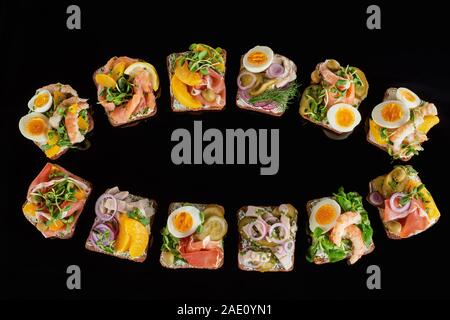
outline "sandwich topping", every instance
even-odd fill
[[[166,226],[161,232],[163,239],[163,244],[161,248],[161,261],[163,265],[170,268],[183,267],[215,269],[222,265],[224,255],[223,246],[223,239],[227,232],[228,226],[224,216],[224,211],[223,207],[216,205],[201,205],[179,204],[172,207],[172,211],[169,215]]]
[[[37,90],[35,94],[28,102],[29,113],[21,118],[19,122],[19,128],[23,136],[35,142],[45,153],[48,158],[55,159],[68,149],[73,148],[78,148],[85,149],[89,147],[89,143],[85,137],[93,128],[93,120],[90,114],[90,108],[87,99],[83,99],[79,98],[77,92],[68,85],[58,84],[49,85]]]
[[[258,111],[275,114],[282,114],[288,108],[288,104],[296,97],[298,90],[298,85],[296,81],[297,75],[297,67],[290,59],[278,54],[274,54],[271,48],[264,46],[256,46],[248,51],[244,56],[242,60],[242,66],[237,81],[238,89],[238,105]]]
[[[76,221],[83,208],[91,189],[89,185],[60,167],[52,164],[47,164],[31,184],[28,190],[27,200],[23,207],[23,213],[36,227],[46,238],[53,237],[57,237],[61,238],[73,232]]]
[[[94,78],[97,88],[97,94],[99,103],[103,106],[111,123],[116,126],[123,125],[145,116],[152,114],[156,111],[156,96],[159,91],[159,78],[155,68],[150,63],[127,57],[112,57],[107,64],[95,72]]]
[[[249,206],[242,210],[238,214],[239,233],[241,239],[238,259],[241,266],[246,270],[251,270],[263,272],[268,271],[288,271],[293,268],[295,247],[295,237],[297,229],[297,211],[291,204],[283,204],[274,209],[270,207],[261,207]]]
[[[350,132],[361,122],[361,116],[358,110],[359,105],[366,98],[368,91],[368,83],[364,74],[360,69],[350,66],[343,67],[335,59],[330,59],[318,64],[311,75],[311,85],[305,89],[300,102],[300,112],[303,117],[308,120],[322,125],[328,127],[338,133],[343,133]]]
[[[219,108],[224,107],[226,102],[225,83],[224,77],[225,73],[225,64],[224,51],[220,48],[213,48],[204,44],[192,44],[187,52],[177,54],[173,54],[168,57],[169,65],[169,69],[171,76],[171,92],[174,98],[174,108],[181,110],[189,110],[193,111],[202,109]]]
[[[373,109],[369,123],[368,140],[371,142],[384,149],[395,159],[406,161],[423,150],[422,143],[428,140],[427,134],[432,127],[439,123],[439,119],[437,109],[434,104],[423,101],[413,92],[406,88],[390,88],[386,92],[383,102],[379,104]]]
[[[153,203],[148,199],[132,195],[127,191],[120,191],[118,187],[114,187],[109,189],[102,195],[98,199],[95,206],[96,218],[86,243],[87,248],[93,248],[97,251],[132,260],[136,260],[143,261],[146,257],[151,231],[151,223],[155,210]]]
[[[396,166],[391,172],[375,179],[370,184],[370,193],[367,200],[373,205],[379,208],[381,218],[387,232],[390,237],[399,238],[407,238],[423,231],[427,229],[435,223],[440,218],[440,213],[430,193],[422,182],[418,176],[418,172],[410,166]]]
[[[312,201],[309,210],[309,233],[312,239],[312,243],[308,251],[307,260],[319,264],[336,262],[348,258],[348,263],[353,264],[359,260],[362,256],[372,251],[374,247],[372,237],[373,231],[369,221],[367,211],[363,208],[361,196],[354,192],[345,193],[344,189],[340,188],[334,196]]]

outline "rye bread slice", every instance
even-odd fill
[[[243,246],[243,239],[239,231],[238,257],[237,255],[238,268],[243,271],[254,271],[263,273],[266,272],[287,272],[292,271],[294,267],[295,257],[295,246],[291,257],[292,265],[289,269],[277,268],[277,264],[269,270],[261,271],[248,267],[240,263],[239,256],[245,249]],[[237,212],[238,230],[239,228],[239,224],[240,220],[246,216],[241,216],[240,212],[246,212],[249,205],[240,208]],[[280,206],[253,206],[255,207],[259,207],[263,208],[272,212]],[[296,208],[296,216],[294,222],[297,227],[298,216],[298,212]],[[292,239],[295,245],[296,238],[296,234]]]
[[[133,259],[129,256],[128,252],[122,253],[115,253],[117,252],[112,253],[104,251],[96,247],[91,243],[90,244],[89,238],[92,232],[95,225],[101,221],[96,217],[89,233],[88,238],[85,243],[85,248],[91,251],[111,256],[136,262],[144,262],[147,257],[147,253],[153,243],[153,236],[151,230],[153,224],[156,211],[157,207],[157,203],[154,200],[130,194],[129,196],[132,197],[133,201],[137,201],[140,200],[145,199],[149,200],[150,205],[153,209],[154,214],[145,216],[150,219],[149,225],[146,227],[149,233],[149,241],[146,249],[143,255],[135,259]]]
[[[74,219],[69,230],[65,230],[59,233],[52,237],[47,237],[50,238],[65,239],[69,239],[73,237],[76,227],[79,218],[84,209],[85,204],[88,200],[92,190],[92,184],[86,180],[83,179],[72,173],[60,166],[56,164],[47,163],[46,166],[51,165],[66,173],[67,175],[75,180],[79,181],[89,187],[89,192],[87,192],[83,205],[77,213],[74,213]],[[33,225],[37,228],[36,225],[38,221],[29,216],[24,213],[25,218]],[[28,201],[26,199],[22,207],[22,208],[26,205]],[[28,194],[29,190],[27,193],[27,199],[29,194]],[[43,232],[39,231],[43,234],[44,236]]]
[[[220,268],[223,266],[225,254],[223,257],[216,268],[201,268],[195,267],[191,265],[188,263],[180,265],[172,264],[167,264],[165,260],[164,262],[163,256],[163,252],[161,251],[160,259],[160,263],[164,268],[173,269],[194,269],[211,270],[215,270]],[[169,205],[168,211],[168,215],[170,215],[176,209],[186,205],[192,206],[200,210],[200,211],[204,210],[207,206],[212,205],[222,208],[223,212],[225,212],[224,208],[220,205],[216,204],[208,204],[188,203],[178,202],[174,202]],[[222,250],[224,251],[223,245],[221,246]]]
[[[170,101],[171,110],[174,112],[180,113],[182,112],[196,114],[201,114],[205,111],[209,112],[212,111],[220,111],[224,110],[226,106],[226,101],[224,107],[216,106],[202,106],[201,108],[193,110],[185,107],[184,109],[176,109],[175,104],[176,100],[172,92],[171,84],[171,80],[174,74],[174,67],[173,62],[175,62],[177,57],[185,53],[186,52],[180,52],[178,53],[173,53],[167,56],[166,61],[169,78]],[[226,73],[226,67],[227,51],[224,49],[222,49],[222,55],[225,65],[224,78]],[[226,95],[225,98],[226,100]]]
[[[115,123],[112,119],[109,112],[105,110],[104,110],[106,114],[108,121],[113,127],[128,127],[136,125],[143,120],[147,119],[154,116],[157,112],[157,105],[155,101],[155,106],[154,108],[151,112],[136,116],[124,123]],[[98,68],[93,74],[92,78],[95,85],[96,85],[97,91],[98,92],[100,86],[96,83],[95,78],[96,74],[103,73],[104,73],[103,70],[104,66]],[[159,89],[155,93],[154,91],[155,99],[155,100],[160,97],[161,92],[161,88],[157,88]],[[147,62],[141,59],[134,59],[138,61],[135,62]],[[126,103],[122,105],[118,107],[125,107]],[[110,59],[110,60],[114,58],[120,58],[116,56]],[[97,93],[97,101],[99,97]]]
[[[328,198],[330,197],[322,197],[324,198],[320,198],[308,201],[306,205],[306,210],[308,218],[308,222],[311,214],[312,209],[315,204],[324,199]],[[319,257],[315,256],[314,258],[313,256],[313,264],[319,264],[317,265],[331,263],[328,261],[323,257]],[[366,255],[371,253],[375,248],[375,247],[373,240],[369,248],[366,248],[366,252],[362,255]],[[346,259],[348,264],[350,265],[348,258],[349,256],[343,259]],[[309,231],[309,226],[307,226],[307,227]]]

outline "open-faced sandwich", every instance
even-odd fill
[[[328,197],[312,200],[307,203],[307,210],[309,218],[309,225],[308,232],[311,237],[312,242],[307,254],[307,260],[316,264],[333,263],[347,258],[349,264],[353,264],[359,260],[362,256],[373,251],[374,245],[372,237],[373,231],[369,220],[367,211],[363,207],[362,197],[355,192],[350,192],[346,193],[342,187],[332,197]]]
[[[359,105],[367,97],[369,85],[363,72],[358,68],[349,66],[343,67],[335,59],[330,59],[318,64],[311,75],[311,85],[304,90],[300,103],[299,111],[301,116],[307,120],[320,126],[327,129],[326,133],[334,133],[334,136],[339,136],[344,137],[351,133],[361,120],[361,116],[358,110]]]
[[[186,52],[170,54],[167,58],[167,64],[170,81],[171,107],[174,112],[217,110],[222,110],[226,104],[225,75],[226,51],[220,48],[213,48],[204,44],[192,44]]]
[[[369,185],[369,190],[368,201],[379,209],[380,216],[385,228],[388,237],[392,239],[401,239],[410,237],[424,231],[436,223],[440,216],[440,213],[430,193],[421,181],[416,170],[415,171],[412,166],[395,166],[390,173],[380,176],[371,181]]]
[[[29,113],[21,118],[19,122],[19,128],[23,136],[33,141],[45,153],[47,157],[53,160],[58,158],[67,151],[72,148],[85,149],[91,146],[85,137],[93,128],[94,124],[89,105],[86,99],[79,98],[77,93],[71,86],[58,83],[45,86],[37,90],[35,94],[28,102]]]
[[[400,87],[401,88],[389,88],[386,92],[382,103],[379,104],[373,109],[369,123],[367,135],[367,140],[376,146],[386,151],[395,159],[399,159],[406,162],[419,152],[423,150],[422,143],[428,140],[427,134],[429,130],[439,122],[436,106],[432,103],[426,102],[420,99],[415,93],[408,89]]]
[[[224,258],[223,239],[227,232],[228,226],[224,216],[225,214],[224,209],[221,205],[213,204],[172,203],[169,207],[169,215],[166,226],[161,232],[163,239],[161,250],[160,262],[163,267],[175,269],[182,268],[209,269],[219,269],[223,264]]]
[[[295,242],[297,227],[297,220],[298,212],[291,204],[283,204],[279,206],[250,206],[242,207],[238,212],[238,224],[240,239],[238,257],[238,265],[241,270],[248,271],[270,272],[287,271],[291,271],[294,266]]]
[[[85,246],[89,250],[110,255],[121,258],[138,262],[142,262],[146,259],[148,247],[151,245],[151,229],[156,209],[156,203],[152,200],[131,194],[127,191],[120,191],[118,187],[114,187],[109,189],[102,195],[98,199],[95,206],[96,217]]]
[[[94,74],[94,81],[97,87],[97,94],[99,103],[103,106],[108,117],[109,122],[114,126],[121,126],[128,125],[155,115],[157,110],[156,99],[159,95],[159,77],[153,65],[142,60],[122,56],[124,57],[114,57],[109,60],[106,65],[98,69]]]
[[[26,201],[23,206],[23,212],[28,221],[34,225],[42,234],[46,238],[54,238],[67,239],[72,237],[79,217],[91,192],[91,184],[69,172],[63,168],[55,164],[47,163],[37,177],[33,180],[28,189]]]
[[[298,89],[298,85],[296,81],[297,75],[296,76],[297,68],[293,61],[279,54],[274,54],[271,48],[264,46],[256,46],[247,52],[241,60],[241,67],[237,81],[238,91],[236,101],[238,107],[263,113],[275,116],[279,116],[283,115],[287,108],[290,101],[297,96]]]

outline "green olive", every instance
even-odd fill
[[[245,87],[249,86],[252,82],[253,80],[253,76],[249,74],[245,74],[240,77],[240,81],[242,86]]]
[[[204,99],[209,102],[211,102],[215,101],[216,97],[216,96],[215,92],[211,89],[205,89],[207,90],[203,90],[201,94]]]
[[[402,226],[399,222],[395,221],[388,221],[390,222],[386,222],[385,225],[386,228],[389,232],[397,235],[400,234],[402,227]]]
[[[320,83],[321,79],[320,74],[318,70],[314,70],[311,74],[311,80],[312,84],[316,84]]]
[[[329,59],[328,61],[327,59],[326,65],[331,71],[335,71],[339,70],[340,66],[339,62],[334,59]]]

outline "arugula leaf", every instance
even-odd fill
[[[182,257],[178,249],[179,241],[179,239],[175,237],[169,232],[167,227],[165,227],[161,230],[161,234],[163,238],[163,243],[160,249],[164,252],[169,252],[173,254],[175,262],[179,260],[186,262]]]

